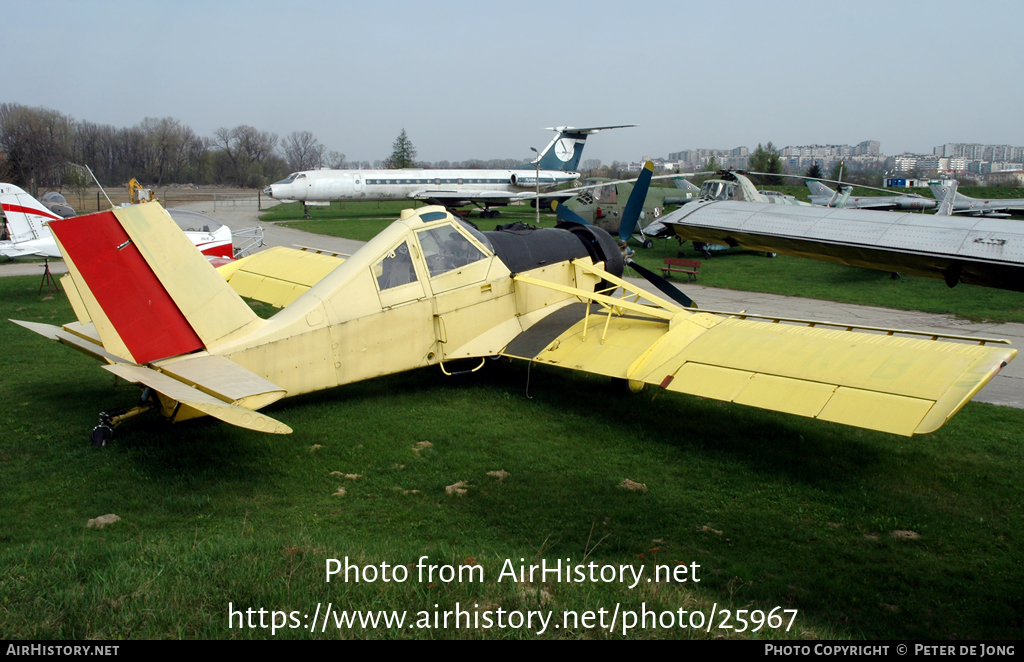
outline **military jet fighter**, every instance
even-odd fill
[[[808,179],[804,181],[810,192],[810,197],[812,204],[822,206],[883,210],[916,210],[935,209],[937,204],[936,200],[926,198],[917,194],[893,196],[867,196],[849,197],[853,188],[848,185],[842,185],[843,194],[838,193],[818,180]]]
[[[157,202],[51,222],[69,270],[66,289],[78,319],[61,327],[21,320],[17,324],[98,358],[106,370],[143,388],[139,405],[126,412],[105,412],[91,434],[95,445],[106,444],[118,422],[152,410],[175,422],[206,415],[243,428],[268,433],[291,433],[291,427],[259,410],[282,398],[434,364],[450,375],[456,359],[485,364],[488,357],[503,356],[626,380],[636,390],[646,383],[663,389],[904,435],[928,433],[943,425],[1017,353],[1004,342],[855,326],[698,311],[675,287],[652,274],[647,276],[662,294],[653,294],[622,279],[623,256],[612,237],[598,227],[572,222],[554,228],[480,232],[436,205],[408,211],[357,252],[318,277],[273,317],[260,320],[227,281],[197,252]],[[281,249],[273,260],[291,275],[323,256]],[[623,213],[635,223],[654,166],[648,164]],[[245,280],[270,290],[293,287],[250,263]]]
[[[997,218],[1004,218],[1009,217],[1011,213],[1024,214],[1024,199],[977,199],[959,193],[954,190],[954,200],[952,206],[951,214]],[[941,200],[949,190],[950,185],[939,181],[930,181],[929,186],[937,200]]]

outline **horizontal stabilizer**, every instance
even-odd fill
[[[109,363],[121,362],[124,360],[105,351],[102,345],[97,342],[91,341],[78,334],[72,333],[64,329],[48,324],[14,320],[8,320],[27,329],[37,333],[49,339],[57,341],[93,357]]]
[[[233,425],[255,431],[278,434],[287,434],[292,432],[290,427],[266,415],[245,407],[235,405],[159,371],[145,367],[119,363],[103,367],[110,372],[132,383],[140,383],[151,388],[171,400]]]
[[[225,357],[212,355],[201,355],[164,363],[158,366],[162,372],[229,403],[249,409],[259,409],[283,397],[287,393],[284,389],[237,364]]]

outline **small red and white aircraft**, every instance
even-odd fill
[[[47,223],[62,218],[23,190],[12,184],[0,183],[0,205],[6,218],[8,240],[0,241],[0,255],[10,258],[31,257],[62,258],[61,253]],[[230,260],[234,258],[231,230],[208,216],[191,211],[171,209],[167,211],[194,245],[210,259],[223,258]]]

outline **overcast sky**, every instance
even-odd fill
[[[944,142],[1024,144],[1024,2],[796,2],[582,2],[526,0],[435,2],[216,2],[17,2],[3,0],[1,43],[5,55],[0,101],[47,107],[92,122],[128,127],[147,117],[174,117],[206,137],[218,128],[248,124],[281,136],[308,129],[326,146],[356,160],[384,159],[403,127],[424,161],[528,157],[550,140],[549,126],[639,125],[591,137],[583,158],[626,161],[690,148],[848,143],[879,139],[883,153],[926,152]]]

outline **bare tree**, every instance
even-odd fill
[[[186,165],[198,139],[190,127],[183,126],[178,120],[168,117],[159,119],[146,117],[139,126],[145,138],[146,166],[145,170],[136,176],[144,176],[158,186],[162,184],[165,178],[176,180]]]
[[[282,142],[285,158],[291,171],[300,171],[313,169],[323,165],[325,148],[310,131],[303,131],[290,133]]]
[[[247,125],[242,125],[233,129],[221,128],[216,131],[212,140],[213,148],[219,151],[224,161],[221,165],[220,172],[223,181],[230,181],[242,187],[255,187],[265,184],[267,177],[274,168],[266,167],[273,165],[274,151],[278,140],[277,135],[269,132],[261,132],[255,128]]]
[[[44,175],[55,170],[60,165],[70,159],[74,121],[69,116],[41,107],[32,108],[19,104],[0,104],[0,147],[13,182],[28,189],[34,195]]]
[[[325,163],[328,168],[335,169],[345,169],[347,166],[345,154],[334,151],[327,152]]]

